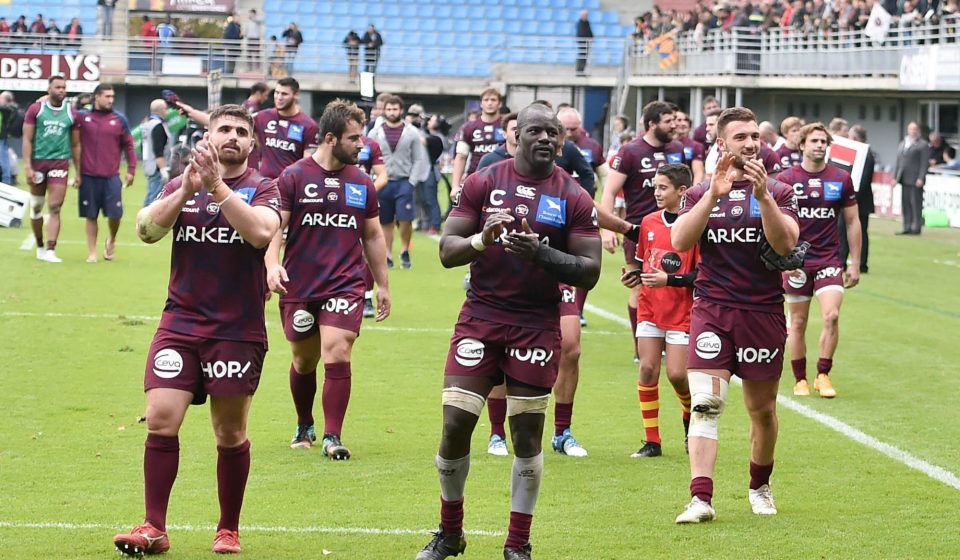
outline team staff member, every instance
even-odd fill
[[[88,252],[87,262],[97,262],[98,213],[102,211],[108,218],[109,233],[105,241],[103,256],[104,260],[113,260],[115,252],[116,238],[119,231],[123,210],[119,171],[121,154],[126,158],[126,171],[124,186],[130,187],[133,183],[137,162],[133,139],[129,123],[124,115],[114,110],[115,92],[112,85],[100,84],[95,88],[93,111],[79,113],[79,134],[83,150],[80,192],[80,213],[86,220],[86,237]]]
[[[686,192],[680,218],[672,225],[671,240],[677,251],[688,251],[699,243],[701,260],[695,285],[698,298],[692,308],[687,378],[692,396],[692,414],[689,435],[692,500],[676,519],[676,523],[694,523],[713,520],[717,516],[712,505],[714,471],[718,448],[718,421],[724,409],[730,376],[736,373],[743,381],[744,401],[751,421],[750,434],[751,443],[749,501],[754,514],[769,515],[777,513],[769,483],[774,464],[774,452],[778,431],[776,401],[786,336],[781,273],[767,269],[759,257],[762,233],[776,254],[788,255],[796,245],[799,234],[796,203],[791,187],[768,178],[759,156],[760,151],[759,128],[753,111],[739,107],[724,110],[719,117],[717,144],[724,151],[711,180],[695,186]]]
[[[317,388],[316,369],[322,356],[324,364],[323,405],[325,422],[322,443],[323,454],[335,460],[349,460],[351,453],[341,442],[342,428],[349,400],[351,384],[351,352],[360,330],[363,309],[365,258],[378,286],[378,321],[384,320],[390,313],[390,299],[386,267],[386,248],[378,218],[377,194],[372,181],[356,164],[364,145],[362,137],[364,114],[355,104],[336,99],[326,107],[320,121],[321,143],[316,153],[287,168],[280,176],[281,231],[287,230],[282,265],[279,256],[284,240],[280,232],[271,243],[265,259],[270,289],[280,295],[280,310],[285,335],[291,346],[290,387],[298,417],[297,426],[291,448],[310,448],[316,439],[312,409]]]
[[[563,138],[560,125],[550,108],[532,104],[519,113],[517,157],[470,176],[450,216],[440,243],[440,259],[445,267],[472,265],[471,286],[452,337],[445,370],[443,397],[443,432],[436,461],[441,491],[441,527],[418,555],[416,560],[440,560],[462,553],[467,545],[463,533],[464,493],[470,460],[470,440],[489,391],[503,380],[507,383],[508,414],[515,448],[509,529],[503,552],[504,560],[530,560],[530,528],[543,474],[542,433],[551,388],[556,378],[560,339],[559,326],[560,282],[591,289],[600,277],[600,249],[595,206],[578,184],[555,166],[554,159]],[[549,244],[540,241],[549,236]]]
[[[250,404],[258,385],[267,343],[263,303],[268,289],[263,261],[266,248],[280,227],[279,192],[273,183],[248,167],[247,160],[254,141],[253,119],[240,105],[223,105],[210,113],[209,132],[193,151],[193,158],[183,174],[165,187],[157,201],[139,211],[137,219],[138,236],[147,243],[155,243],[173,229],[171,274],[167,302],[148,354],[144,383],[147,402],[147,435],[144,458],[146,520],[130,532],[113,537],[118,552],[131,556],[165,553],[171,547],[165,525],[169,497],[177,475],[180,448],[178,434],[190,403],[201,404],[211,397],[211,416],[218,452],[217,477],[220,517],[212,551],[220,553],[240,553],[238,525],[250,464],[250,447],[246,427]]]
[[[81,169],[81,144],[73,110],[65,101],[66,93],[66,80],[61,76],[53,76],[49,78],[46,100],[33,103],[28,109],[24,118],[22,151],[27,183],[30,188],[31,225],[36,242],[38,259],[53,263],[63,262],[55,253],[60,227],[60,212],[66,193],[70,159],[74,164],[75,174],[73,185],[78,186]],[[47,244],[43,239],[43,207],[46,196],[48,204],[49,218]]]
[[[174,140],[167,124],[168,111],[166,102],[162,99],[156,99],[151,102],[150,107],[151,112],[146,123],[141,124],[141,147],[142,165],[147,181],[147,192],[143,203],[145,207],[155,200],[161,189],[170,180],[170,171],[169,167]]]

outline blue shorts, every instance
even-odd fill
[[[415,211],[413,197],[413,185],[406,179],[388,181],[387,186],[377,194],[380,207],[380,224],[390,224],[396,221],[403,222],[412,222],[415,217]]]
[[[80,218],[96,219],[101,211],[108,219],[120,219],[123,215],[123,206],[121,194],[122,188],[119,176],[105,178],[82,175],[78,200]]]

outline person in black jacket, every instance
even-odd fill
[[[358,74],[358,64],[361,38],[354,30],[350,30],[343,41],[346,50],[349,69],[349,77],[350,81],[356,81]]]
[[[868,220],[870,215],[875,209],[872,187],[872,179],[876,164],[876,156],[873,150],[868,150],[856,196],[861,227],[862,242],[860,268],[861,273],[868,273],[868,250],[869,246],[868,229]],[[846,225],[841,212],[839,220],[840,246],[841,263],[846,263],[849,253],[848,241],[846,235]],[[865,128],[860,125],[856,125],[849,130],[849,139],[864,143],[868,142]]]
[[[372,23],[370,24],[361,40],[364,45],[365,67],[366,72],[375,73],[380,55],[380,49],[383,44],[382,36]]]
[[[591,44],[594,37],[588,17],[588,10],[582,10],[580,14],[580,18],[577,23],[577,30],[576,34],[578,46],[578,51],[576,65],[576,72],[577,76],[581,76],[585,75],[585,70],[590,51]]]

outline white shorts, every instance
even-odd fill
[[[654,323],[647,321],[643,321],[637,324],[636,338],[658,338],[665,339],[666,344],[677,345],[689,345],[689,333],[681,331],[669,330],[664,330],[657,327]]]
[[[626,203],[624,198],[619,196],[615,198],[615,209],[626,208]]]

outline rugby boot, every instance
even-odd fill
[[[704,501],[697,497],[693,497],[682,513],[675,518],[675,523],[680,524],[708,522],[716,519],[716,512],[710,503]]]
[[[351,456],[350,452],[342,443],[338,435],[336,434],[329,433],[323,435],[322,446],[324,455],[335,461],[348,460]]]
[[[793,394],[796,396],[810,396],[810,390],[809,385],[806,379],[802,379],[796,383],[793,389]]]
[[[136,527],[129,533],[116,535],[113,540],[115,546],[118,552],[124,556],[141,557],[145,554],[150,555],[163,553],[169,550],[170,546],[167,532],[158,530],[150,522],[146,522]]]
[[[316,437],[314,425],[298,424],[295,434],[289,446],[294,449],[310,449],[316,440]]]
[[[584,457],[588,456],[587,450],[580,444],[572,434],[570,428],[566,428],[561,435],[552,437],[552,446],[555,451],[573,457]]]
[[[403,269],[409,269],[412,267],[412,263],[410,257],[409,251],[403,251],[400,253],[401,267]]]
[[[768,484],[764,484],[759,488],[755,490],[749,489],[749,500],[751,507],[753,513],[757,515],[777,515],[777,510],[773,498],[772,490]]]
[[[837,393],[832,384],[829,375],[825,374],[818,374],[814,382],[814,388],[822,398],[833,398],[837,396]]]
[[[223,554],[236,554],[241,552],[238,532],[220,528],[217,532],[212,550],[214,553]]]
[[[640,458],[657,457],[662,456],[662,449],[661,444],[654,442],[645,442],[643,446],[635,453],[631,454],[631,458]]]
[[[432,533],[433,537],[421,551],[417,554],[415,560],[441,560],[452,557],[458,556],[464,552],[467,544],[464,534],[454,535],[444,535],[441,527],[437,532]]]
[[[493,434],[490,438],[488,446],[488,454],[499,456],[506,456],[509,454],[506,441],[497,434]]]
[[[520,547],[505,547],[503,550],[503,554],[504,560],[532,560],[532,546],[528,543]]]

